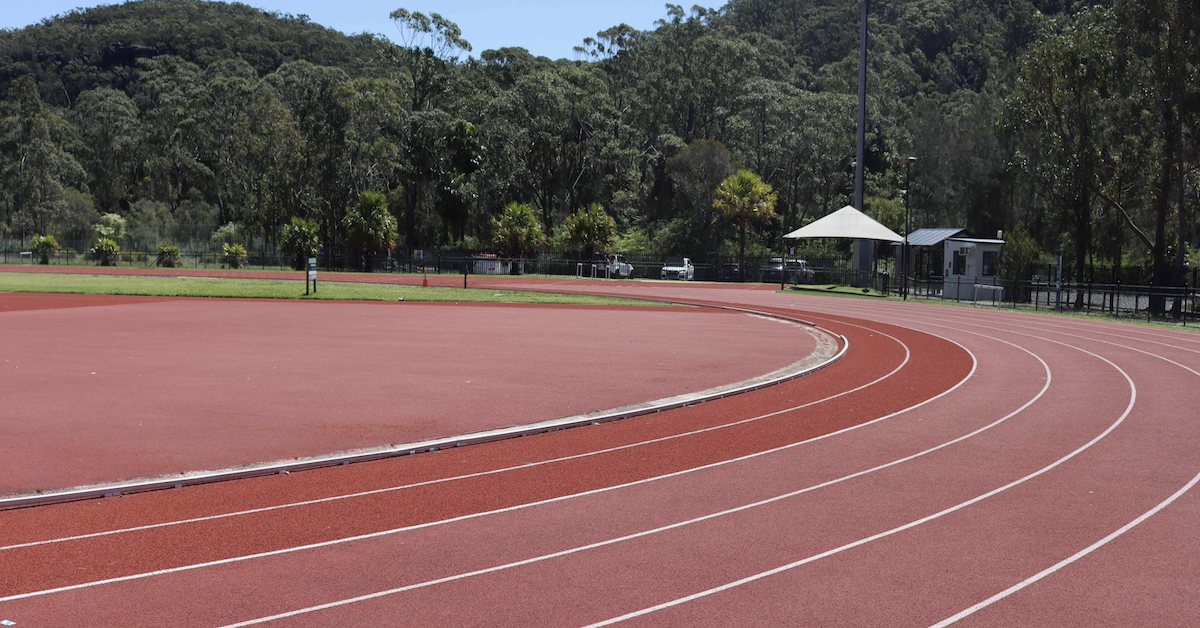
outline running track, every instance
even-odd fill
[[[22,626],[602,626],[938,626],[1187,626],[1200,624],[1200,501],[1193,487],[1200,477],[1200,437],[1194,394],[1200,373],[1200,337],[1187,332],[988,310],[827,298],[736,287],[629,282],[521,282],[503,278],[490,285],[615,293],[741,305],[805,318],[848,338],[851,349],[840,362],[804,378],[752,393],[630,420],[451,450],[331,469],[0,513],[0,617]]]

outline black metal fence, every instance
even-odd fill
[[[987,278],[979,283],[954,276],[948,280],[919,280],[910,283],[908,297],[916,299],[938,299],[983,306],[1033,310],[1052,310],[1151,320],[1172,320],[1192,325],[1200,320],[1200,291],[1193,285],[1179,287],[1091,282],[1060,282],[1036,277],[1029,280],[1006,280]],[[892,282],[888,289],[893,294],[901,294],[902,286]]]

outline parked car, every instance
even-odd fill
[[[689,281],[694,279],[695,269],[689,258],[672,257],[667,259],[666,263],[661,271],[661,279],[675,279]]]
[[[740,281],[742,277],[739,263],[725,263],[721,265],[718,274],[718,281]]]
[[[605,262],[609,277],[616,278],[628,278],[633,276],[634,268],[630,263],[626,262],[622,255],[618,254],[614,254],[609,256]]]
[[[812,283],[815,272],[809,268],[806,260],[787,259],[786,264],[786,272],[784,278],[787,282],[796,283]],[[765,283],[781,283],[781,273],[785,272],[783,259],[779,258],[772,258],[760,267],[761,281]]]

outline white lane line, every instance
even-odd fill
[[[1106,545],[1170,505],[1200,482],[1200,473],[1168,498],[1129,523],[1069,557],[1026,579],[954,615],[931,626],[931,628],[943,628],[956,622],[1010,596],[1015,593],[1064,568]]]
[[[775,575],[910,529],[961,510],[1040,476],[1056,468],[1090,448],[1107,436],[1125,421],[1135,405],[1137,394],[1136,386],[1128,374],[1114,363],[1099,355],[1071,345],[1044,338],[1039,339],[1071,347],[1108,363],[1124,377],[1130,387],[1130,401],[1121,416],[1104,431],[1082,446],[1047,466],[993,490],[927,516],[908,523],[808,557],[722,585],[606,620],[586,625],[581,628],[597,628],[614,624],[693,601],[719,593]]]
[[[1199,473],[1168,498],[1122,527],[1069,557],[1018,583],[930,627],[943,628],[998,602],[1083,558],[1110,543],[1174,502],[1194,487],[1200,480]],[[1093,337],[1059,331],[1063,326],[1059,325],[1042,325],[1040,331],[1109,345],[1143,354],[1166,362],[1200,377],[1200,372],[1164,356],[1126,345]],[[1088,333],[1128,339],[1138,342],[1162,343],[1136,338],[1131,338],[1099,329],[1081,330]],[[965,323],[972,326],[995,329],[995,325],[984,325],[976,323]],[[1022,335],[1028,335],[1010,329],[1005,331]],[[1175,347],[1187,351],[1196,352],[1182,347]],[[915,319],[907,318],[910,322]],[[945,320],[945,316],[938,319]]]
[[[911,353],[906,344],[893,336],[877,330],[852,324],[846,324],[874,332],[891,339],[904,349],[904,358],[896,368],[877,379],[852,389],[789,408],[733,422],[599,450],[485,471],[371,490],[224,513],[110,530],[0,546],[0,552],[5,551],[177,526],[345,500],[498,474],[595,456],[701,434],[770,418],[803,409],[863,390],[889,379],[905,367],[911,359]],[[844,351],[849,348],[849,340],[843,337]]]
[[[109,584],[129,581],[264,558],[387,536],[409,531],[432,527],[564,501],[650,483],[736,463],[783,451],[850,432],[901,415],[930,403],[953,392],[972,378],[976,372],[977,360],[971,352],[952,340],[944,339],[959,346],[971,356],[973,365],[969,373],[952,387],[938,395],[893,413],[856,425],[801,441],[739,457],[630,482],[508,507],[464,515],[452,518],[315,543],[158,570],[0,597],[0,602],[5,602],[83,589]]]
[[[930,627],[942,628],[958,621],[980,610],[998,602],[1085,557],[1123,535],[1133,528],[1171,504],[1190,490],[1200,481],[1200,473],[1169,497],[1127,524],[1069,557],[1022,581]],[[1126,345],[1097,338],[1057,330],[1060,326],[1050,326],[1056,329],[1043,329],[1047,332],[1093,342],[1097,342],[1132,351],[1162,360],[1200,377],[1200,372],[1185,365],[1160,355]],[[1098,334],[1126,338],[1117,334],[1096,330],[1088,332]],[[1136,338],[1127,338],[1139,342],[1151,342],[1155,344],[1163,344]],[[1187,351],[1195,351],[1179,347],[1175,347]]]
[[[1039,392],[1019,408],[989,424],[974,431],[908,456],[821,483],[754,502],[647,530],[530,558],[454,575],[295,610],[227,625],[219,628],[240,628],[376,599],[414,590],[537,563],[656,534],[760,507],[848,481],[922,457],[970,438],[999,425],[1017,415],[1038,401],[1048,390],[1052,381],[1052,370],[1041,357],[1029,350],[1009,342],[974,332],[966,332],[1010,345],[1034,357],[1043,367],[1046,381]]]

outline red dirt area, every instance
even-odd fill
[[[0,392],[6,400],[0,412],[0,495],[263,462],[454,435],[595,411],[700,390],[765,374],[806,357],[816,345],[805,329],[743,314],[691,308],[624,308],[160,298],[0,294],[4,339],[0,352]]]

